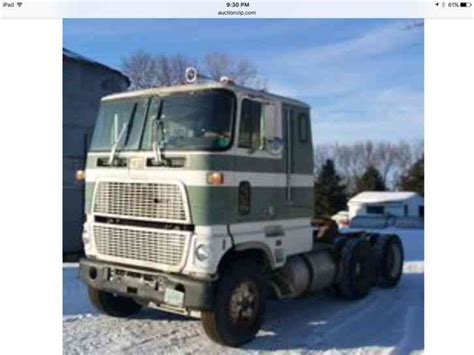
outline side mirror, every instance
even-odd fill
[[[282,127],[281,110],[281,106],[276,103],[268,103],[263,106],[263,116],[262,120],[263,125],[262,134],[262,148],[271,154],[276,155],[280,154],[283,150]]]

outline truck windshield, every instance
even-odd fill
[[[157,130],[156,135],[161,148],[167,150],[222,150],[228,148],[231,142],[235,100],[234,95],[226,90],[208,90],[191,92],[178,93],[155,99],[150,108],[150,113],[144,133],[142,149],[147,150],[152,149],[153,129]],[[159,121],[160,125],[153,125],[154,121]],[[156,117],[159,111],[161,117]]]
[[[102,102],[99,112],[94,133],[91,144],[90,151],[110,151],[115,144],[117,144],[117,151],[125,149],[128,150],[137,150],[140,144],[141,132],[143,129],[148,99],[141,98],[132,100],[108,101]]]
[[[231,92],[221,89],[214,89],[170,94],[163,97],[157,97],[108,101],[102,102],[98,117],[94,134],[91,144],[91,151],[110,151],[124,128],[125,132],[117,145],[117,151],[126,150],[152,150],[153,139],[157,140],[161,148],[165,150],[224,150],[230,146],[232,135],[233,120],[235,107],[235,97]],[[148,102],[149,106],[147,118],[145,118]],[[160,117],[156,116],[160,113]],[[156,124],[159,120],[160,124]]]

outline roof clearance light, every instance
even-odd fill
[[[226,84],[234,85],[236,83],[233,80],[228,77],[224,76],[223,75],[220,79],[220,82]]]
[[[224,177],[223,173],[220,173],[215,172],[211,173],[208,173],[207,176],[207,183],[214,186],[223,185],[224,183]]]

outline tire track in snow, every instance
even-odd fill
[[[346,310],[337,312],[333,317],[329,318],[326,324],[322,326],[322,330],[317,330],[316,335],[320,338],[319,345],[323,348],[330,348],[332,343],[329,338],[341,332],[341,330],[348,327],[364,318],[367,318],[367,314],[378,308],[379,304],[377,300],[377,295],[372,295],[367,302],[360,304],[355,307],[350,307]]]
[[[280,347],[284,348],[290,345],[294,348],[300,349],[300,353],[308,350],[313,351],[327,347],[325,336],[326,330],[339,322],[342,329],[342,323],[349,323],[351,318],[363,318],[368,309],[376,308],[378,295],[369,295],[368,297],[357,301],[348,301],[340,299],[332,299],[328,297],[310,297],[303,299],[280,301],[281,302],[286,302],[285,312],[275,312],[272,306],[271,314],[271,318],[264,323],[262,328],[267,332],[273,333],[275,335],[262,338],[258,338],[245,349],[261,348],[272,351]],[[281,311],[281,307],[277,310]]]
[[[410,306],[405,316],[404,324],[403,328],[404,332],[403,336],[392,352],[393,355],[401,355],[410,353],[412,349],[412,345],[420,334],[418,334],[420,330],[417,326],[417,324],[420,320],[418,317],[419,312],[417,310],[415,306]]]

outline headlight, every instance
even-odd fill
[[[210,250],[208,246],[204,244],[201,244],[197,246],[195,250],[195,255],[198,260],[202,262],[208,260],[210,256]]]

